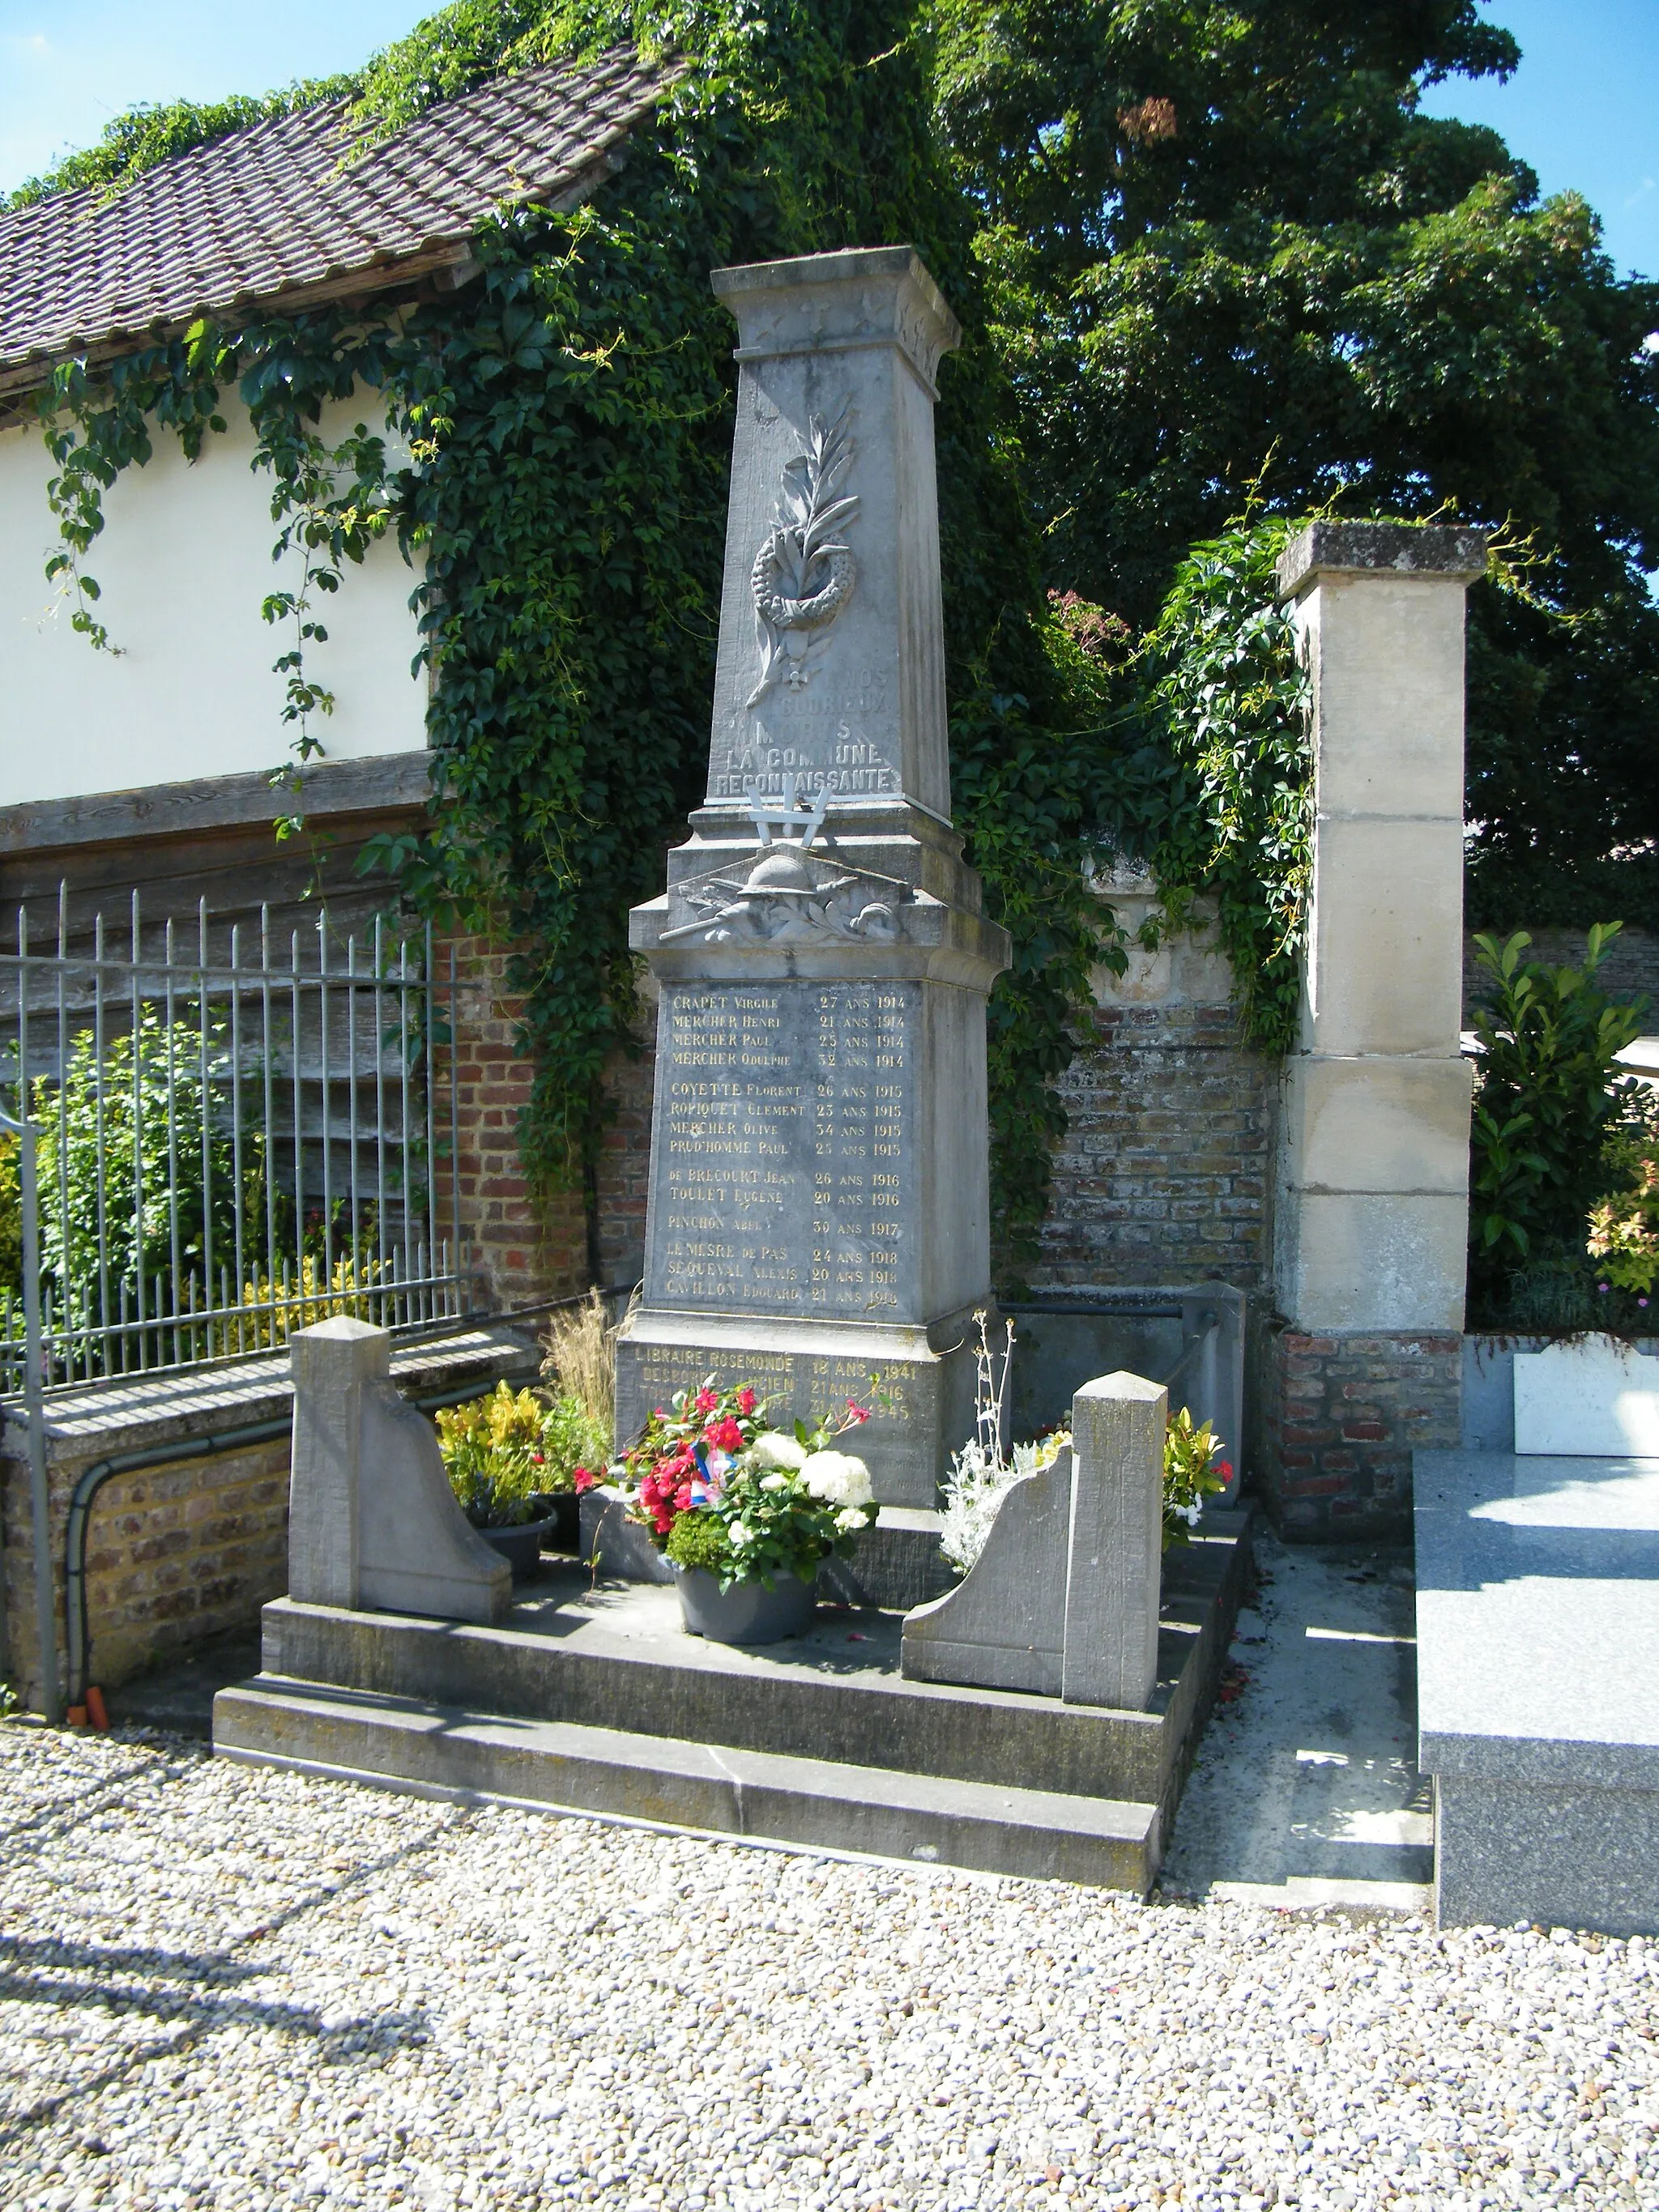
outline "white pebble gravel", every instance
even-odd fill
[[[498,1808],[447,1806],[214,1761],[198,1747],[154,1736],[76,1737],[0,1724],[0,1869],[5,1962],[0,1999],[0,2203],[40,2208],[349,2206],[774,2208],[1183,2207],[1183,2212],[1659,2205],[1658,1942],[1289,1916],[1242,1904],[1146,1905],[1085,1889],[745,1848]]]

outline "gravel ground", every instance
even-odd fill
[[[1054,2205],[1422,2208],[1659,2204],[1658,1944],[1487,1930],[1437,1936],[1417,1921],[1291,1916],[1237,1901],[1146,1905],[1074,1888],[747,1849],[493,1808],[455,1808],[218,1763],[181,1739],[66,1736],[0,1724],[5,1978],[0,1988],[0,2203],[33,2207],[381,2205],[939,2208]]]

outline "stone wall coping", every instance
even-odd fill
[[[46,1401],[46,1435],[56,1458],[93,1457],[169,1442],[283,1415],[293,1398],[288,1354],[285,1351],[232,1364],[187,1368],[63,1392]],[[392,1377],[405,1393],[417,1393],[460,1385],[476,1373],[483,1388],[496,1373],[529,1369],[538,1362],[537,1348],[529,1338],[505,1328],[482,1324],[450,1337],[392,1344]],[[13,1406],[9,1407],[0,1441],[0,1460],[24,1458],[27,1432]]]
[[[1364,521],[1317,520],[1306,525],[1289,543],[1277,566],[1278,594],[1283,600],[1296,597],[1322,574],[1389,574],[1469,582],[1485,574],[1491,532],[1486,528]]]

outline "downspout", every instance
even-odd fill
[[[65,1602],[69,1707],[84,1707],[91,1638],[86,1606],[86,1559],[90,1510],[104,1486],[121,1474],[222,1453],[273,1440],[291,1431],[292,1414],[289,1413],[176,1443],[108,1456],[91,1463],[81,1474],[71,1496],[66,1531]],[[476,1376],[470,1382],[410,1401],[419,1411],[430,1412],[480,1395],[480,1383]]]

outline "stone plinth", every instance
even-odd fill
[[[1485,568],[1486,533],[1476,529],[1319,522],[1301,532],[1279,564],[1279,592],[1290,602],[1314,693],[1314,854],[1300,1035],[1284,1073],[1274,1218],[1274,1292],[1299,1350],[1289,1364],[1359,1362],[1360,1401],[1315,1410],[1340,1419],[1311,1417],[1305,1392],[1281,1403],[1290,1373],[1282,1361],[1266,1407],[1268,1490],[1282,1518],[1310,1534],[1380,1532],[1404,1526],[1411,1434],[1381,1409],[1403,1391],[1407,1424],[1456,1435],[1456,1363],[1431,1407],[1413,1398],[1424,1348],[1462,1331],[1466,1267],[1470,1069],[1461,1055],[1465,590]]]
[[[289,1594],[295,1601],[328,1607],[375,1608],[485,1623],[500,1618],[507,1603],[511,1577],[507,1563],[469,1526],[451,1491],[431,1424],[404,1402],[390,1380],[390,1333],[350,1316],[337,1316],[294,1335],[289,1346],[295,1392],[289,1533]]]
[[[990,1302],[984,1002],[1010,951],[951,830],[932,433],[933,376],[957,329],[914,252],[900,246],[715,273],[714,286],[739,320],[739,392],[708,799],[670,863],[665,896],[634,911],[631,938],[661,990],[643,1302],[619,1342],[617,1435],[628,1442],[654,1405],[709,1373],[757,1384],[782,1410],[810,1417],[880,1387],[884,1411],[860,1438],[884,1504],[929,1507],[946,1457],[970,1428],[972,1313]]]
[[[1014,1484],[1003,1499],[979,1559],[957,1589],[910,1612],[905,1622],[902,1662],[907,1678],[1059,1695],[1064,1702],[1139,1711],[1147,1707],[1156,1679],[1162,1548],[1163,1458],[1168,1392],[1131,1373],[1119,1373],[1087,1383],[1074,1397],[1072,1417],[1074,1446],[1051,1466]]]
[[[1651,1689],[1659,1647],[1659,1463],[1647,1459],[1522,1457],[1498,1450],[1462,1450],[1419,1455],[1415,1513],[1419,1768],[1434,1778],[1437,1800],[1437,1907],[1443,1924],[1534,1923],[1659,1936],[1659,1723]]]

